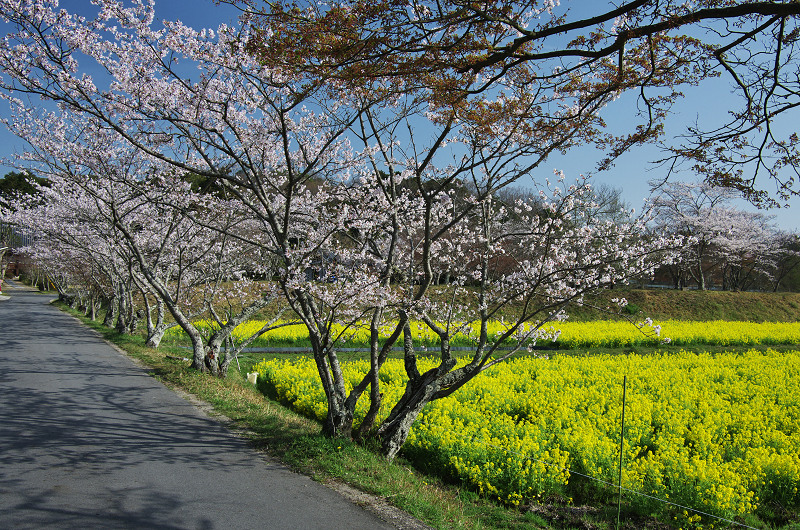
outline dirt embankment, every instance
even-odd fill
[[[603,292],[593,305],[597,307],[605,307],[609,305],[612,298],[626,298],[630,304],[629,308],[633,312],[638,309],[651,318],[660,319],[752,321],[757,322],[771,321],[800,322],[800,293],[779,293],[663,290],[613,290]],[[602,311],[591,308],[575,308],[570,313],[571,320],[591,320],[607,318]]]

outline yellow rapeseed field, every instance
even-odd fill
[[[626,321],[563,322],[553,324],[561,333],[555,346],[563,349],[602,347],[623,347],[639,345],[658,345],[666,340],[676,345],[698,344],[727,346],[742,345],[800,344],[800,323],[765,323],[718,321],[707,322],[669,320],[658,323],[661,330],[660,335],[655,335],[650,328],[644,327],[645,332]],[[275,344],[303,344],[308,342],[308,333],[303,325],[295,325],[276,329],[265,334],[256,345]],[[366,328],[356,328],[345,331],[334,326],[334,333],[342,333],[342,338],[352,345],[367,344],[369,333]],[[437,344],[437,337],[423,324],[414,321],[412,326],[417,344]],[[258,331],[266,323],[262,321],[251,321],[240,325],[234,331],[234,340],[241,341]],[[490,323],[489,334],[495,336],[507,329],[501,321]],[[468,335],[460,334],[451,343],[458,345],[467,345],[473,343]],[[215,327],[209,320],[195,323],[198,327],[207,331]],[[384,326],[385,338],[392,330],[391,326]],[[177,335],[181,333],[180,328],[172,328],[171,333]],[[477,325],[473,325],[471,335],[477,336]]]
[[[617,483],[621,421],[623,377],[628,379],[622,479],[626,501],[653,511],[667,506],[652,497],[729,518],[755,511],[764,500],[797,507],[800,468],[800,352],[752,351],[746,353],[601,356],[557,356],[550,359],[522,357],[490,369],[450,397],[429,404],[413,427],[406,447],[487,495],[515,505],[554,491],[569,495],[576,486],[602,496],[612,494]],[[276,389],[278,396],[309,416],[323,419],[327,408],[313,361],[305,357],[290,361],[274,360],[260,362],[255,369]],[[381,379],[386,407],[396,403],[405,382],[402,361],[390,360]],[[368,369],[366,361],[345,362],[344,369],[352,385]],[[733,335],[733,340],[769,341],[746,326]],[[706,336],[726,340],[716,323],[705,323]],[[673,328],[680,333],[700,333],[701,327]],[[422,359],[422,370],[432,366],[433,360]],[[362,403],[356,415],[363,415],[368,404]],[[690,512],[687,522],[698,521]]]

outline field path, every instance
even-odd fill
[[[371,529],[396,527],[352,503],[333,490],[289,470],[252,450],[246,442],[153,378],[74,319],[48,304],[51,298],[23,289],[19,284],[4,283],[4,292],[10,299],[0,301],[0,529],[44,528],[253,529],[312,528]]]

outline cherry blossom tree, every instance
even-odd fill
[[[723,224],[719,228],[719,235],[715,240],[716,252],[720,257],[723,290],[740,291],[751,289],[760,283],[771,284],[775,270],[777,254],[779,248],[778,231],[772,223],[772,219],[760,212],[747,212],[733,208],[725,208],[719,214]]]
[[[348,248],[340,238],[349,211],[338,206],[350,170],[362,158],[351,150],[344,135],[361,111],[360,105],[345,105],[340,98],[359,100],[358,94],[337,93],[335,98],[329,87],[305,87],[301,79],[264,66],[238,49],[242,29],[222,27],[217,31],[198,32],[174,22],[159,30],[152,29],[152,7],[138,3],[127,9],[117,2],[103,2],[97,19],[90,21],[53,9],[51,4],[5,3],[2,13],[20,30],[6,41],[3,57],[5,95],[25,93],[58,103],[63,111],[86,114],[148,157],[222,185],[252,217],[258,229],[255,237],[231,234],[260,248],[260,253],[280,262],[279,285],[293,308],[304,316],[323,378],[331,364],[337,384],[330,387],[330,415],[340,417],[339,396],[332,388],[344,389],[330,334],[330,322],[340,314],[319,308],[320,301],[338,308],[355,294],[371,292],[355,286],[332,293],[319,288],[305,276],[321,261]],[[101,67],[111,79],[106,90],[99,89],[93,79],[79,71],[78,52]],[[199,69],[199,81],[189,82],[185,71]],[[204,228],[217,229],[196,217],[192,220]],[[12,99],[12,105],[24,109],[22,101]]]
[[[257,297],[244,295],[254,286],[251,281],[236,278],[243,273],[242,265],[251,262],[251,256],[216,232],[200,226],[189,220],[173,207],[158,201],[177,198],[171,193],[178,193],[184,202],[191,197],[179,180],[166,179],[158,195],[151,183],[139,182],[137,186],[116,182],[106,173],[101,179],[90,175],[50,175],[50,187],[45,191],[46,203],[18,209],[14,216],[15,222],[36,233],[36,246],[29,251],[35,260],[56,261],[69,272],[69,285],[73,292],[110,285],[118,302],[116,314],[118,332],[133,332],[143,315],[137,308],[136,295],[141,292],[143,301],[154,297],[169,310],[175,321],[190,336],[194,349],[193,366],[224,376],[231,360],[220,355],[220,346],[236,325],[229,322],[207,338],[193,324],[193,319],[215,313],[214,306],[230,298],[228,313],[237,324],[271,301],[261,291]],[[161,315],[155,323],[148,321],[148,343],[156,347],[169,325]],[[213,209],[214,222],[222,222],[220,212]],[[90,271],[102,272],[103,282]],[[200,202],[196,201],[193,207],[200,208]],[[242,304],[247,310],[236,310]]]
[[[718,267],[718,256],[714,251],[715,240],[719,235],[725,221],[724,207],[736,195],[730,190],[716,188],[704,183],[670,182],[663,186],[653,202],[656,213],[656,232],[681,235],[692,238],[692,244],[686,247],[680,262],[688,274],[697,284],[699,289],[706,290],[711,272]]]
[[[191,317],[180,311],[175,274],[192,279],[223,261],[222,241],[249,246],[253,272],[268,272],[284,300],[307,329],[329,410],[322,430],[329,435],[376,435],[390,458],[398,453],[415,418],[426,403],[454,392],[479,373],[553,335],[547,323],[563,317],[565,309],[589,293],[653,268],[649,258],[674,242],[642,236],[647,219],[588,219],[577,214],[598,207],[586,182],[571,184],[560,174],[552,184],[541,178],[535,198],[502,205],[497,192],[535,174],[552,153],[584,141],[601,141],[599,110],[619,94],[618,84],[592,80],[597,92],[554,84],[532,93],[522,81],[530,71],[509,82],[486,72],[453,76],[451,68],[422,71],[421,82],[388,72],[358,77],[341,76],[336,69],[306,67],[320,58],[318,46],[306,48],[308,61],[274,61],[253,47],[267,36],[247,18],[240,27],[198,31],[170,21],[157,30],[149,3],[100,0],[98,17],[86,20],[43,2],[2,0],[0,12],[15,29],[0,45],[0,91],[15,109],[23,131],[30,109],[17,96],[39,97],[91,129],[87,138],[82,127],[48,127],[70,132],[64,172],[91,198],[133,259],[134,270],[161,298],[195,344],[194,367],[204,369],[207,343],[193,335]],[[386,420],[374,426],[381,402],[380,371],[394,344],[402,344],[408,385]],[[369,329],[371,370],[349,391],[337,355],[337,346],[359,327]],[[439,339],[438,365],[421,374],[414,342],[416,326],[428,327]],[[474,344],[464,364],[459,366],[449,343],[458,332],[470,333]],[[64,145],[39,134],[48,163],[64,167]],[[195,174],[220,194],[191,195],[179,175]],[[369,387],[370,411],[354,432],[354,409]],[[500,336],[488,335],[488,324],[508,310],[514,311]],[[654,75],[653,86],[667,87],[675,77]],[[282,60],[293,50],[277,45],[274,55]],[[233,315],[218,316],[221,330],[234,321]],[[631,143],[651,137],[644,129],[629,139]],[[86,73],[86,63],[104,74],[92,77]],[[387,339],[378,332],[385,324],[392,325]]]
[[[800,265],[800,235],[795,232],[789,232],[781,231],[776,234],[777,246],[774,263],[774,269],[772,290],[776,292],[781,288],[792,291],[797,291],[800,286],[797,282],[797,272]],[[791,280],[793,274],[795,279],[793,286]]]
[[[271,296],[246,296],[253,283],[242,276],[245,269],[259,264],[240,234],[245,221],[228,202],[213,195],[192,193],[189,182],[173,171],[167,173],[162,164],[124,142],[120,143],[116,134],[97,126],[96,121],[83,115],[71,114],[61,115],[28,109],[19,109],[12,131],[28,141],[30,148],[23,158],[45,174],[52,189],[45,190],[46,206],[29,208],[18,217],[31,228],[42,232],[59,230],[47,217],[84,229],[83,244],[73,245],[91,255],[110,259],[112,263],[101,265],[113,288],[112,299],[117,302],[108,313],[117,315],[119,331],[133,331],[142,315],[135,307],[134,296],[139,291],[147,310],[149,344],[156,347],[169,325],[163,318],[164,306],[189,336],[194,346],[194,367],[221,374],[226,372],[230,358],[221,358],[220,346],[235,325],[230,324],[251,314],[270,302]],[[234,299],[245,306],[238,311],[228,302],[229,322],[206,340],[192,322],[193,318],[209,313],[216,316],[214,303]],[[159,311],[157,322],[152,322],[149,305],[150,297],[154,297]],[[91,244],[106,244],[103,250],[87,246]]]
[[[661,141],[672,105],[681,97],[681,86],[694,86],[723,73],[742,97],[743,105],[707,134],[698,127],[689,130],[685,141],[665,142],[673,169],[685,159],[711,183],[735,190],[757,204],[769,204],[796,194],[797,158],[792,135],[779,136],[775,122],[789,114],[797,102],[794,49],[798,8],[795,2],[671,2],[635,1],[612,5],[593,4],[594,14],[581,18],[555,2],[488,2],[479,6],[460,2],[262,2],[258,0],[234,0],[256,29],[241,40],[265,65],[288,70],[314,83],[328,83],[379,98],[396,97],[390,116],[374,111],[366,113],[365,144],[380,146],[382,159],[376,173],[408,175],[425,200],[436,202],[458,182],[477,181],[474,206],[491,200],[496,191],[532,174],[553,152],[591,143],[608,152],[598,167],[607,169],[621,153],[644,143]],[[431,257],[444,241],[452,241],[457,215],[452,224],[431,232],[410,249],[426,263],[414,281],[422,286],[411,299],[424,300],[427,289],[441,275]],[[630,114],[630,128],[622,132],[606,130],[602,113],[625,94],[638,105]],[[692,270],[705,288],[705,241],[691,248],[701,254]],[[425,115],[427,138],[414,131],[423,129],[404,117]],[[776,187],[775,199],[760,187],[765,172]],[[388,445],[393,435],[385,424],[378,429]],[[425,213],[423,225],[431,231],[433,213]],[[473,206],[461,209],[462,219],[472,217]],[[410,130],[404,139],[396,131]]]
[[[109,226],[98,224],[98,218],[89,204],[70,199],[75,197],[73,191],[67,187],[65,196],[49,186],[41,191],[44,200],[30,201],[19,200],[15,205],[15,212],[9,216],[18,228],[28,233],[31,244],[21,249],[40,267],[46,270],[50,281],[58,290],[60,298],[77,307],[83,292],[88,292],[94,287],[105,286],[104,295],[110,297],[107,289],[114,289],[119,294],[121,289],[116,286],[126,283],[128,264],[115,250],[117,246]],[[113,316],[124,323],[128,315],[122,315],[117,311]],[[51,202],[52,196],[61,199]]]
[[[608,221],[591,224],[581,222],[585,210],[595,205],[590,187],[583,180],[570,185],[561,177],[533,201],[520,201],[507,206],[495,202],[490,193],[461,205],[438,198],[436,205],[428,215],[430,224],[423,223],[406,244],[420,249],[409,265],[412,273],[404,289],[406,295],[399,307],[406,372],[409,378],[403,396],[377,430],[385,453],[392,458],[399,451],[416,416],[428,402],[451,394],[481,372],[525,350],[535,351],[537,345],[558,338],[551,322],[566,318],[568,307],[582,302],[584,296],[615,283],[623,283],[634,274],[651,272],[656,254],[675,243],[665,239],[647,240],[642,237],[647,218],[618,223]],[[411,317],[439,337],[439,364],[423,374],[418,370],[411,325]],[[449,345],[458,332],[472,336],[473,346],[460,366]],[[443,289],[435,290],[431,283],[435,271],[447,271],[452,282]],[[505,329],[496,336],[488,334],[489,323],[502,318]]]
[[[728,290],[742,290],[751,288],[758,282],[770,282],[776,269],[776,258],[779,247],[779,235],[770,218],[760,212],[746,212],[731,205],[734,194],[702,183],[696,184],[677,182],[671,182],[662,187],[661,192],[654,200],[656,215],[656,230],[663,233],[678,233],[692,238],[691,243],[684,250],[681,259],[671,266],[685,271],[697,284],[701,290],[706,289],[712,276],[716,273],[721,277],[721,288]]]
[[[35,183],[40,183],[44,180],[26,171],[21,172],[11,172],[0,178],[0,291],[2,291],[2,283],[16,248],[23,246],[16,226],[6,220],[7,216],[13,211],[12,200],[36,193]]]

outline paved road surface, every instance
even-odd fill
[[[0,301],[0,529],[46,528],[253,529],[309,528],[344,529],[393,528],[326,487],[267,460],[221,426],[154,379],[69,316],[48,305],[49,298],[5,282],[3,290],[11,299]]]

